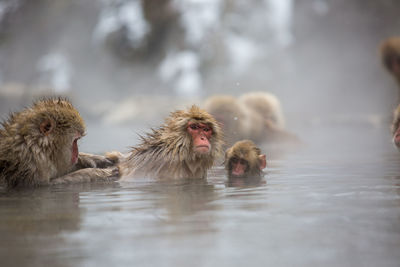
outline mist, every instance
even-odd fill
[[[398,34],[400,5],[398,1],[330,0],[279,0],[235,1],[156,0],[50,1],[44,0],[32,1],[0,1],[0,111],[3,118],[9,113],[29,104],[37,97],[50,94],[64,95],[70,98],[86,120],[90,139],[83,141],[83,148],[98,152],[110,149],[123,149],[137,141],[136,133],[155,125],[176,108],[202,103],[205,98],[214,94],[230,94],[236,96],[249,91],[266,91],[274,93],[281,101],[289,129],[304,136],[304,125],[340,123],[365,123],[375,127],[388,127],[392,110],[397,100],[396,83],[383,69],[378,54],[378,45],[384,38]]]

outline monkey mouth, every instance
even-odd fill
[[[206,145],[198,145],[200,146],[196,146],[196,151],[202,154],[207,153],[210,151],[210,147]]]

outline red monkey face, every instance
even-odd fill
[[[201,123],[193,122],[189,122],[188,127],[187,129],[189,134],[192,136],[194,151],[198,153],[203,154],[209,153],[211,149],[211,145],[209,141],[212,135],[212,129],[209,125]]]

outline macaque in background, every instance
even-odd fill
[[[285,128],[284,118],[280,103],[277,97],[267,92],[251,92],[241,95],[238,100],[247,110],[250,110],[249,115],[253,129],[251,129],[250,133],[256,133],[256,136],[248,135],[250,139],[258,143],[263,142],[287,142],[298,143],[300,142],[297,136],[289,132]],[[255,129],[256,125],[253,124],[261,124],[261,134]]]
[[[400,37],[391,37],[382,42],[380,46],[380,50],[381,58],[383,64],[387,71],[397,80],[399,92],[398,95],[400,100]],[[393,142],[400,151],[400,131],[399,127],[400,121],[400,104],[394,111],[393,116],[394,114],[392,125],[391,127],[392,131]]]
[[[31,107],[10,115],[9,119],[3,122],[0,131],[0,179],[9,187],[30,186],[82,182],[101,180],[106,180],[117,175],[119,171],[115,167],[107,169],[92,168],[98,166],[106,167],[112,163],[104,157],[91,155],[78,152],[78,141],[85,133],[85,127],[83,119],[69,101],[60,98],[56,99],[44,99],[36,102]]]
[[[394,116],[391,129],[392,129],[392,132],[393,142],[398,149],[400,150],[400,103],[395,110],[394,112]]]
[[[246,116],[245,112],[242,107],[233,96],[225,95],[217,95],[210,97],[205,101],[204,106],[205,110],[211,114],[218,122],[223,130],[225,142],[229,146],[238,140],[243,139],[247,132],[245,123],[246,121]]]
[[[384,66],[396,79],[398,83],[400,90],[400,37],[392,37],[387,39],[381,44],[380,49],[381,59]]]
[[[205,111],[193,105],[189,110],[179,110],[171,113],[162,126],[143,136],[141,144],[133,148],[129,155],[124,157],[119,152],[109,154],[110,159],[114,155],[114,161],[119,161],[119,170],[122,180],[130,178],[142,178],[146,177],[163,179],[200,178],[206,178],[208,169],[212,167],[215,159],[221,154],[221,130],[215,119]]]
[[[266,155],[262,154],[260,149],[250,140],[243,140],[237,142],[225,152],[225,168],[227,172],[229,179],[236,178],[260,178],[264,175],[262,170],[266,167]]]
[[[272,94],[265,92],[249,92],[251,93],[246,93],[242,95],[238,99],[238,101],[261,116],[264,120],[269,121],[278,127],[284,128],[285,124],[280,102],[276,96]]]
[[[212,114],[221,125],[225,136],[227,145],[231,146],[237,141],[244,139],[250,139],[259,144],[266,142],[298,142],[298,138],[294,135],[288,132],[283,128],[284,124],[283,116],[278,99],[269,93],[258,92],[245,94],[237,99],[231,96],[221,95],[211,97],[206,100],[204,105],[206,110]]]

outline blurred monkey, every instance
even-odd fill
[[[380,53],[382,62],[387,71],[392,74],[397,81],[400,90],[400,37],[392,37],[383,41],[381,45],[380,46]]]
[[[398,88],[398,97],[400,100],[400,37],[391,37],[384,40],[380,46],[380,53],[382,62],[387,71],[397,80]],[[398,149],[400,149],[400,131],[399,127],[400,121],[400,105],[393,111],[393,117],[392,126],[391,126],[393,142]]]
[[[284,129],[284,120],[278,99],[269,93],[257,92],[245,94],[237,99],[231,96],[223,95],[212,96],[205,101],[205,109],[213,115],[221,125],[225,136],[227,145],[231,146],[237,141],[244,139],[249,139],[258,144],[265,142],[299,142],[298,138]]]
[[[205,110],[211,114],[217,121],[223,130],[225,141],[227,145],[231,145],[235,142],[244,138],[247,134],[246,125],[245,126],[246,118],[246,112],[243,107],[233,96],[225,95],[216,95],[211,97],[210,97],[205,101],[204,106]]]
[[[242,103],[247,107],[255,112],[261,116],[264,120],[269,121],[279,128],[284,128],[285,124],[280,102],[276,96],[270,93],[264,92],[249,92],[251,93],[246,93],[240,96],[238,100]]]

